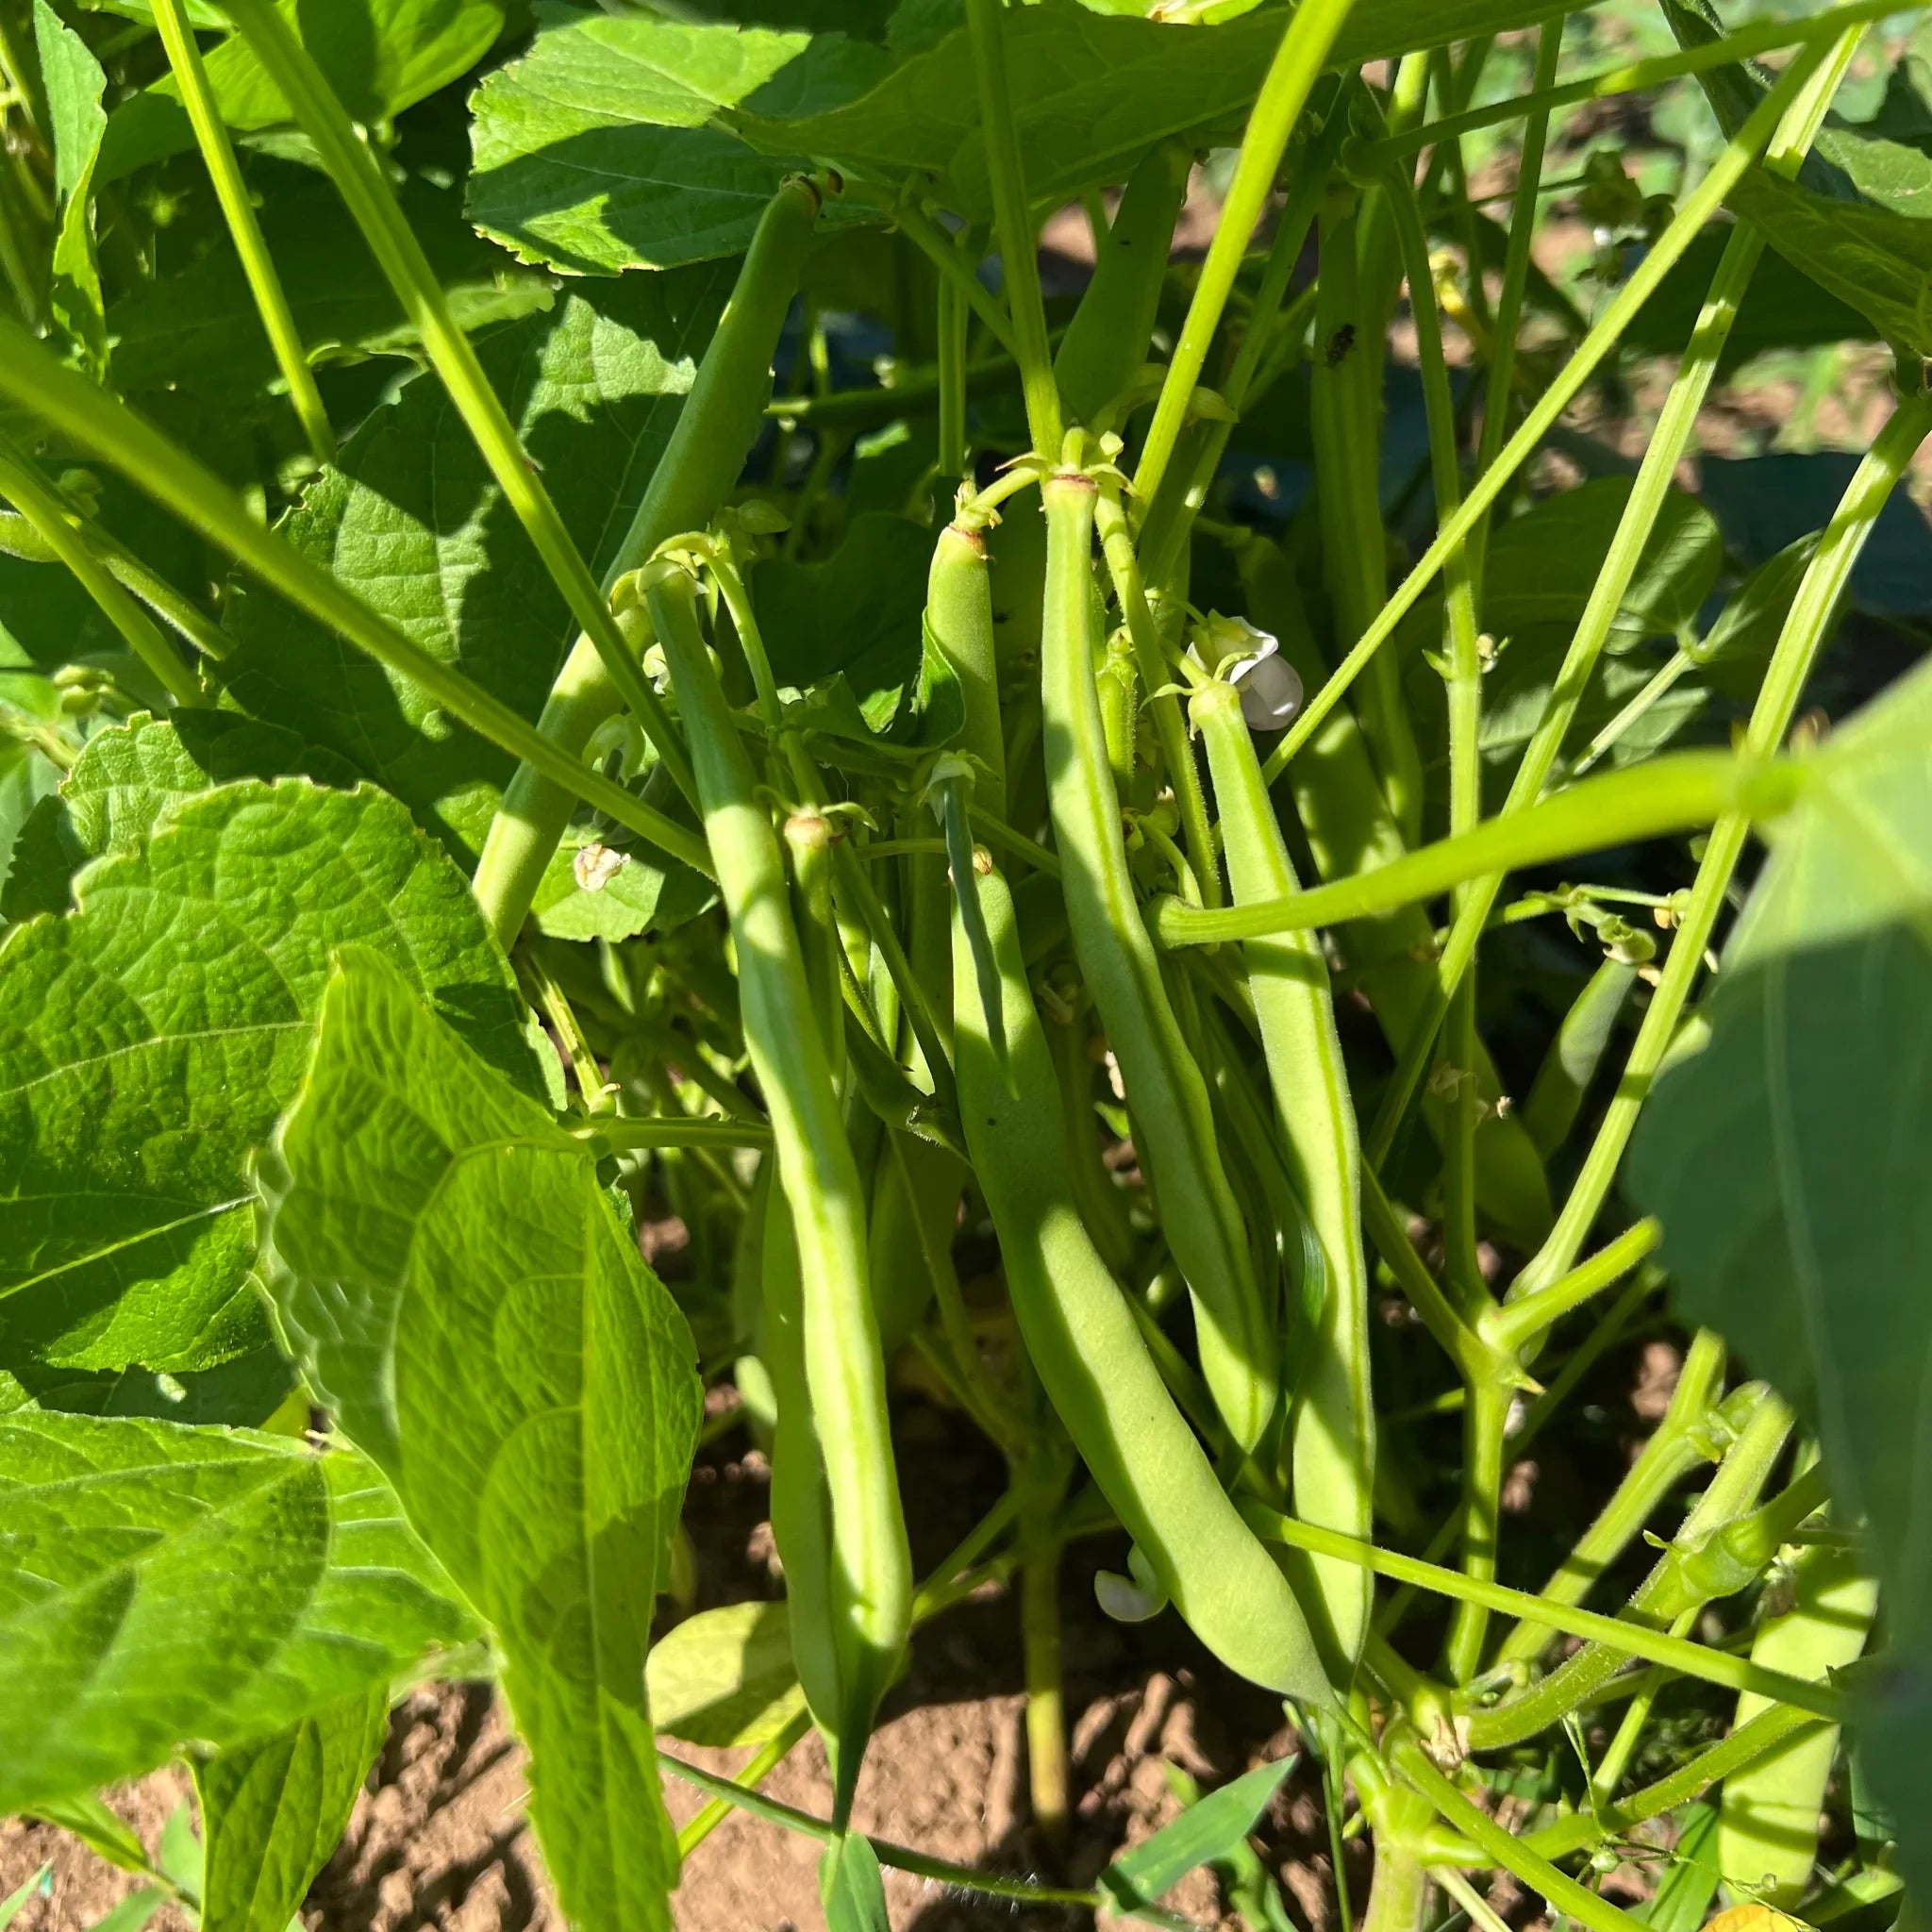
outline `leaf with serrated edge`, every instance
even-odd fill
[[[323,1707],[284,1732],[194,1761],[194,1774],[205,1844],[205,1872],[200,1918],[201,1932],[285,1932],[313,1880],[337,1846],[386,1731],[389,1699],[385,1686]]]
[[[0,1418],[0,1814],[17,1812],[153,1769],[188,1740],[225,1748],[273,1733],[340,1699],[390,1684],[437,1648],[474,1641],[475,1628],[441,1568],[399,1519],[394,1493],[364,1457],[344,1448],[324,1454],[284,1438],[140,1420],[18,1413]]]
[[[1923,668],[1844,726],[1818,757],[1799,808],[1775,824],[1771,856],[1734,934],[1707,1009],[1709,1044],[1663,1075],[1640,1124],[1628,1166],[1631,1193],[1663,1224],[1662,1252],[1683,1313],[1723,1334],[1748,1364],[1792,1399],[1820,1431],[1845,1521],[1869,1517],[1885,1588],[1893,1665],[1862,1740],[1872,1769],[1901,1818],[1925,1816],[1932,1806],[1921,1730],[1932,1699],[1932,1304],[1924,1290],[1932,1231],[1932,669]],[[1900,1850],[1932,1884],[1924,1840]]]
[[[502,496],[441,385],[420,377],[370,417],[281,528],[290,542],[428,651],[534,722],[576,630],[564,599]],[[719,265],[602,289],[481,338],[477,353],[579,549],[600,573],[615,553],[669,437],[732,283],[727,266]],[[336,752],[396,796],[456,848],[474,858],[515,759],[456,724],[408,679],[393,675],[265,591],[242,599],[230,623],[238,642],[218,671],[241,708]]]
[[[545,1090],[514,983],[458,873],[394,801],[365,788],[345,794],[286,780],[228,786],[180,802],[144,848],[101,859],[79,875],[77,913],[17,925],[0,942],[0,1360],[40,1360],[84,1369],[206,1367],[260,1345],[263,1319],[249,1278],[256,1240],[248,1162],[298,1087],[333,948],[361,942],[390,956],[492,1059],[538,1093]]]
[[[693,1449],[700,1402],[692,1342],[681,1315],[617,1219],[585,1147],[464,1046],[386,962],[358,952],[344,954],[329,985],[313,1066],[263,1173],[273,1197],[273,1288],[285,1333],[344,1432],[391,1473],[407,1512],[498,1634],[511,1710],[532,1751],[533,1815],[566,1912],[591,1932],[665,1927],[677,1857],[659,1790],[643,1674],[650,1622]]]

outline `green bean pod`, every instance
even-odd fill
[[[1784,1911],[1796,1910],[1809,1887],[1819,1852],[1819,1824],[1839,1740],[1838,1726],[1825,1724],[1801,1730],[1750,1768],[1731,1775],[1724,1785],[1718,1833],[1718,1869],[1732,1890]],[[1877,1583],[1857,1553],[1825,1544],[1799,1550],[1790,1562],[1796,1598],[1791,1609],[1762,1624],[1752,1647],[1752,1661],[1792,1675],[1818,1681],[1857,1659],[1866,1646],[1877,1607]],[[1747,1692],[1740,1697],[1734,1729],[1771,1707],[1770,1699]]]
[[[1408,847],[1381,791],[1359,725],[1347,703],[1338,706],[1287,770],[1297,813],[1323,879],[1330,880],[1379,868],[1404,856]],[[1474,1072],[1485,1112],[1475,1137],[1477,1203],[1493,1225],[1528,1252],[1540,1244],[1555,1216],[1541,1158],[1517,1116],[1496,1110],[1502,1089],[1494,1065],[1479,1042]],[[1341,931],[1343,948],[1390,1045],[1399,1053],[1433,982],[1433,933],[1426,909],[1413,905],[1381,917],[1352,922]],[[1274,636],[1311,693],[1329,675],[1307,626],[1291,568],[1276,545],[1257,538],[1241,551],[1241,569],[1252,621]],[[1440,1141],[1446,1127],[1443,1102],[1425,1094],[1421,1106],[1424,1124]]]
[[[979,878],[980,897],[1000,971],[1007,1057],[1002,1068],[972,986],[971,953],[961,923],[955,922],[956,1045],[962,1118],[978,1181],[995,1224],[1015,1314],[1041,1381],[1098,1485],[1190,1627],[1229,1667],[1261,1686],[1322,1706],[1332,1698],[1318,1649],[1287,1578],[1222,1491],[1206,1453],[1169,1395],[1119,1288],[1088,1234],[1073,1196],[1052,1057],[1025,976],[1011,895],[1003,877],[989,865]]]
[[[1328,1288],[1291,1416],[1292,1496],[1298,1516],[1372,1541],[1375,1438],[1369,1359],[1369,1277],[1362,1243],[1358,1129],[1336,1026],[1326,963],[1315,933],[1298,932],[1250,940],[1241,946],[1291,1177],[1325,1265]],[[1219,681],[1194,691],[1190,712],[1208,752],[1234,904],[1277,898],[1299,889],[1270,800],[1238,692]],[[1367,1637],[1374,1579],[1357,1566],[1316,1559],[1313,1572],[1339,1656],[1352,1665]]]
[[[1110,226],[1098,241],[1094,274],[1055,356],[1054,372],[1069,419],[1088,425],[1126,388],[1147,358],[1174,237],[1191,166],[1192,152],[1181,142],[1168,141],[1149,153],[1130,176]]]
[[[843,1670],[837,1735],[843,1749],[834,1798],[841,1825],[848,1810],[862,1740],[907,1639],[911,1599],[910,1561],[890,1438],[882,1354],[868,1282],[865,1204],[795,923],[780,843],[703,641],[692,578],[679,566],[658,562],[645,573],[646,597],[671,672],[736,952],[744,1039],[772,1122],[774,1154],[799,1260],[802,1357],[831,1511],[832,1595],[840,1617],[835,1638]]]
[[[734,486],[762,423],[772,362],[815,227],[821,197],[812,182],[796,178],[781,184],[762,216],[727,306],[626,533],[606,573],[605,588],[645,562],[658,544],[684,531],[706,529]],[[490,829],[475,874],[475,893],[500,941],[508,946],[524,923],[546,866],[569,822],[576,801],[561,787],[523,765],[514,774]],[[541,733],[575,755],[583,753],[595,730],[618,709],[621,698],[592,642],[580,637],[557,676],[539,721]]]
[[[1138,1150],[1154,1189],[1170,1245],[1194,1299],[1201,1366],[1232,1438],[1249,1451],[1262,1440],[1278,1403],[1280,1341],[1250,1255],[1241,1218],[1221,1159],[1207,1085],[1181,1032],[1133,889],[1095,683],[1096,626],[1091,565],[1096,486],[1079,472],[1060,471],[1043,484],[1048,527],[1048,572],[1042,643],[1043,746],[1051,813],[1076,958],[1100,1014],[1135,1116]]]
[[[980,531],[953,523],[941,532],[930,565],[925,620],[928,632],[959,681],[964,694],[966,720],[959,748],[982,767],[974,781],[974,801],[1000,819],[1006,814],[1006,756],[1002,732],[993,608],[986,540]]]

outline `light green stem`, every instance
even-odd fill
[[[1825,52],[1822,47],[1808,47],[1753,112],[1692,192],[1685,197],[1675,216],[1486,474],[1476,481],[1456,515],[1446,520],[1426,551],[1320,691],[1315,693],[1270,758],[1265,772],[1271,783],[1315,732],[1521,467],[1538,448],[1666,276],[1749,169]]]
[[[1512,1300],[1531,1294],[1571,1268],[1607,1198],[1622,1156],[1690,995],[1750,829],[1749,814],[1732,809],[1715,823],[1691,893],[1621,1080],[1569,1198],[1549,1235],[1510,1290]],[[1856,562],[1879,515],[1932,426],[1932,394],[1904,400],[1855,474],[1801,583],[1773,657],[1744,739],[1744,757],[1759,756],[1782,743]],[[1592,778],[1562,795],[1573,798],[1602,780]]]
[[[1806,784],[1802,762],[1707,752],[1665,756],[1633,771],[1603,774],[1511,817],[1490,819],[1467,834],[1433,843],[1371,872],[1251,906],[1197,910],[1167,898],[1150,909],[1157,941],[1167,947],[1210,944],[1267,933],[1341,924],[1441,894],[1474,878],[1693,827],[1733,815],[1742,824],[1778,816],[1798,802]]]
[[[197,42],[181,0],[153,0],[155,24],[180,91],[185,108],[267,336],[316,461],[326,466],[335,459],[335,437],[294,320],[269,251],[213,93]]]
[[[1007,62],[1004,0],[966,0],[966,14],[982,113],[982,128],[1012,325],[1014,351],[1021,369],[1029,426],[1036,450],[1048,461],[1058,456],[1061,439],[1061,407],[1054,374],[1039,274],[1036,234],[1026,191]]]
[[[1305,0],[1291,16],[1253,110],[1220,219],[1166,376],[1134,478],[1135,494],[1143,504],[1153,499],[1173,456],[1211,344],[1264,205],[1273,191],[1291,135],[1355,0]]]

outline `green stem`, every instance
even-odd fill
[[[195,705],[201,697],[198,680],[150,619],[122,587],[70,519],[70,512],[34,467],[7,439],[0,438],[0,492],[11,501],[40,539],[77,580],[142,663],[178,705]]]
[[[222,0],[224,8],[311,142],[402,307],[490,470],[613,683],[650,738],[668,772],[687,798],[695,797],[690,764],[658,696],[644,675],[612,612],[606,591],[590,571],[446,299],[441,282],[397,202],[378,161],[287,21],[265,0]]]
[[[1621,1158],[1696,981],[1748,835],[1749,815],[1733,809],[1715,823],[1686,908],[1621,1079],[1569,1198],[1549,1235],[1510,1290],[1511,1300],[1526,1297],[1569,1269],[1607,1197]],[[1744,739],[1746,758],[1782,743],[1851,574],[1874,525],[1932,425],[1932,395],[1905,399],[1855,474],[1802,581],[1776,645]],[[1593,778],[1560,796],[1573,798],[1602,780]]]
[[[1211,344],[1264,205],[1274,188],[1291,132],[1355,0],[1305,0],[1291,16],[1249,120],[1226,199],[1160,393],[1134,478],[1135,493],[1143,504],[1153,499],[1174,453]]]
[[[1068,1757],[1061,1657],[1061,1625],[1059,1593],[1061,1547],[1056,1520],[1065,1483],[1065,1463],[1061,1463],[1056,1479],[1029,1483],[1033,1492],[1020,1518],[1021,1601],[1029,1786],[1034,1822],[1052,1840],[1064,1838],[1069,1821]]]
[[[1492,1375],[1470,1385],[1464,1414],[1463,1507],[1460,1517],[1464,1577],[1476,1582],[1491,1582],[1495,1576],[1503,1484],[1507,1464],[1507,1434],[1513,1390]],[[1467,1684],[1480,1671],[1489,1624],[1490,1605],[1465,1597],[1457,1605],[1443,1649],[1443,1671],[1455,1684]]]
[[[1898,11],[1897,0],[1856,0],[1803,19],[1776,18],[1746,23],[1730,30],[1724,38],[1698,47],[1603,69],[1554,86],[1541,74],[1532,92],[1427,122],[1392,135],[1375,144],[1376,158],[1397,159],[1465,134],[1526,117],[1546,119],[1553,109],[1583,102],[1650,90],[1666,82],[1790,46],[1807,46],[1829,40],[1847,29],[1890,18]]]
[[[1486,1334],[1500,1348],[1518,1358],[1531,1350],[1553,1324],[1615,1283],[1654,1251],[1661,1238],[1661,1227],[1654,1218],[1645,1218],[1627,1230],[1586,1262],[1530,1296],[1495,1311],[1486,1324]]]
[[[1049,462],[1058,456],[1061,440],[1061,408],[1053,368],[1039,274],[1036,234],[1024,182],[1021,148],[1008,77],[1004,33],[1005,0],[966,0],[966,15],[982,112],[982,129],[1012,325],[1013,349],[1021,369],[1030,434],[1036,450]]]
[[[1638,1932],[1641,1923],[1567,1875],[1470,1801],[1428,1756],[1412,1734],[1403,1734],[1384,1747],[1391,1765],[1413,1788],[1429,1799],[1444,1821],[1526,1886],[1591,1932]]]
[[[1594,737],[1568,768],[1571,777],[1583,776],[1609,750],[1679,682],[1699,661],[1690,651],[1680,648]]]
[[[608,1153],[687,1148],[729,1149],[770,1146],[770,1127],[758,1122],[710,1117],[608,1115],[571,1131],[602,1158]]]
[[[128,476],[137,486],[227,553],[293,605],[391,671],[417,683],[430,698],[496,745],[541,772],[568,796],[581,799],[662,851],[708,874],[710,859],[705,841],[592,770],[536,731],[517,713],[458,672],[424,651],[275,532],[266,529],[217,476],[83,376],[62,367],[50,352],[12,323],[0,320],[0,391]]]
[[[812,1727],[810,1712],[802,1707],[789,1718],[780,1731],[765,1742],[740,1772],[738,1780],[741,1790],[753,1792],[791,1753]],[[737,1807],[735,1800],[713,1796],[678,1833],[676,1849],[682,1864]]]
[[[1669,493],[1764,244],[1758,230],[1742,223],[1733,230],[1591,593],[1501,810],[1506,817],[1535,805],[1548,782]],[[1466,895],[1440,956],[1428,999],[1416,1016],[1368,1140],[1368,1158],[1376,1164],[1386,1158],[1430,1057],[1437,1029],[1472,959],[1503,882],[1489,880]],[[1846,46],[1840,42],[1835,57],[1822,44],[1795,62],[1776,92],[1791,91],[1788,109],[1778,116],[1767,144],[1766,166],[1790,174],[1807,148],[1827,105]]]
[[[1605,847],[1658,837],[1733,817],[1741,824],[1779,816],[1796,804],[1805,788],[1804,767],[1797,761],[1704,752],[1667,755],[1635,770],[1601,774],[1511,817],[1490,819],[1469,833],[1428,845],[1375,870],[1273,900],[1204,911],[1164,899],[1149,911],[1158,942],[1168,947],[1211,944],[1269,933],[1341,924],[1438,895],[1491,872],[1507,872]]]
[[[1362,1219],[1365,1232],[1396,1278],[1397,1284],[1430,1333],[1454,1362],[1466,1384],[1473,1387],[1513,1371],[1514,1362],[1498,1355],[1452,1304],[1417,1252],[1378,1178],[1369,1171],[1362,1174]]]
[[[1842,1721],[1846,1703],[1840,1692],[1641,1624],[1567,1606],[1554,1607],[1527,1593],[1411,1557],[1280,1513],[1243,1497],[1241,1511],[1258,1535],[1310,1553],[1350,1562],[1395,1581],[1408,1583],[1457,1602],[1470,1602],[1507,1615],[1536,1617],[1566,1634],[1580,1637],[1625,1656],[1665,1665],[1689,1676],[1735,1690],[1750,1690],[1838,1723]]]
[[[1158,624],[1148,601],[1126,516],[1116,487],[1110,478],[1095,502],[1095,524],[1156,728],[1180,815],[1190,860],[1206,907],[1218,907],[1223,901],[1221,871],[1205,791],[1176,692],[1173,691]]]
[[[200,50],[181,0],[153,0],[154,18],[193,132],[266,333],[315,459],[324,466],[335,461],[335,438],[294,319],[267,247],[230,141],[217,107]]]
[[[208,614],[109,533],[96,525],[88,531],[88,541],[116,579],[183,639],[208,658],[218,660],[227,656],[231,641]]]
[[[1455,552],[1578,394],[1666,276],[1748,170],[1824,56],[1824,48],[1811,45],[1800,56],[1730,141],[1694,191],[1684,198],[1674,217],[1485,475],[1476,481],[1456,515],[1445,521],[1424,554],[1319,692],[1315,692],[1263,768],[1270,784],[1309,740]]]
[[[895,198],[878,197],[896,226],[928,258],[940,275],[943,285],[950,288],[984,325],[1003,350],[1017,358],[1016,336],[1013,320],[975,273],[974,264],[960,245],[905,194]]]

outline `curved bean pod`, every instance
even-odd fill
[[[1316,934],[1302,931],[1246,941],[1241,945],[1292,1180],[1325,1264],[1328,1288],[1291,1418],[1292,1490],[1297,1514],[1365,1541],[1372,1540],[1375,1438],[1369,1360],[1369,1278],[1362,1242],[1359,1142],[1355,1110],[1337,1031],[1326,965]],[[1193,693],[1190,714],[1207,747],[1234,902],[1269,898],[1297,890],[1297,880],[1269,798],[1238,693],[1230,685],[1213,682]],[[1368,1634],[1374,1579],[1354,1566],[1316,1559],[1313,1572],[1338,1654],[1352,1664]]]
[[[1051,1053],[1026,981],[1010,891],[998,873],[988,868],[979,878],[980,897],[1000,971],[1007,1051],[1003,1072],[972,984],[971,957],[961,922],[955,923],[956,1046],[963,1124],[980,1184],[999,1237],[1011,1299],[1030,1357],[1054,1406],[1100,1488],[1190,1626],[1224,1663],[1257,1684],[1310,1703],[1326,1705],[1332,1696],[1316,1643],[1286,1576],[1223,1492],[1203,1448],[1172,1401],[1114,1278],[1088,1235],[1073,1196]]]
[[[681,567],[660,562],[645,572],[646,597],[671,672],[736,950],[744,1039],[770,1113],[778,1174],[798,1252],[803,1360],[831,1509],[832,1590],[841,1626],[835,1634],[843,1673],[838,1735],[848,1747],[864,1736],[907,1638],[912,1589],[910,1560],[890,1440],[881,1344],[868,1285],[865,1204],[790,901],[784,856],[698,627],[694,582]],[[858,1750],[841,1752],[835,1813],[842,1826],[857,1776]]]
[[[1043,742],[1050,806],[1075,957],[1098,1008],[1134,1112],[1138,1148],[1152,1182],[1171,1247],[1194,1299],[1202,1369],[1232,1437],[1250,1451],[1261,1441],[1278,1404],[1280,1345],[1219,1151],[1208,1089],[1175,1017],[1133,889],[1095,683],[1095,612],[1091,564],[1096,488],[1091,477],[1063,469],[1042,484],[1048,524],[1048,570],[1042,643]]]

